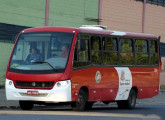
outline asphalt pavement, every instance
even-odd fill
[[[161,90],[158,95],[152,98],[142,99],[138,99],[137,101],[137,105],[165,105],[165,90]],[[5,88],[1,88],[0,91],[0,109],[5,108],[18,108],[19,106],[19,102],[17,101],[7,101],[6,98],[5,92]],[[102,102],[99,102],[95,103],[95,105],[99,104],[103,104]]]

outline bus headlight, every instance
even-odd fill
[[[70,83],[70,80],[65,80],[67,81],[60,81],[56,83],[58,87],[63,87]]]
[[[13,81],[11,80],[6,79],[6,85],[12,85],[13,83]]]

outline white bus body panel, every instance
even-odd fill
[[[51,89],[50,90],[38,89],[20,89],[15,87],[13,81],[8,79],[6,79],[5,90],[6,88],[6,96],[7,100],[19,100],[36,101],[53,102],[67,102],[71,101],[71,82],[70,80],[66,80],[68,81],[66,85],[64,86],[62,86],[58,87],[56,82],[55,86]],[[28,95],[27,92],[29,91],[37,91],[38,93],[38,95]]]

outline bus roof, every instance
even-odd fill
[[[152,34],[138,33],[129,32],[115,31],[111,30],[99,29],[85,28],[85,27],[83,28],[79,27],[81,28],[65,27],[53,27],[49,26],[51,27],[41,27],[29,28],[22,31],[21,33],[32,32],[48,31],[55,31],[62,32],[75,33],[76,31],[80,33],[84,33],[99,34],[109,35],[118,36],[132,37],[147,38],[152,38],[156,39],[157,37],[157,36]]]

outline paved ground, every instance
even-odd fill
[[[138,99],[137,101],[137,105],[165,105],[165,90],[162,92],[161,92],[156,96],[152,98],[146,99]],[[5,108],[18,107],[19,105],[18,101],[7,101],[6,98],[5,94],[5,90],[6,89],[2,88],[0,90],[0,108]],[[98,102],[95,104],[103,104],[99,102]]]

